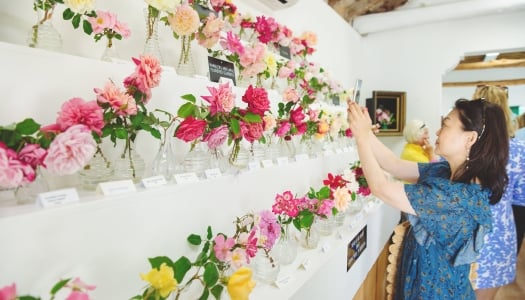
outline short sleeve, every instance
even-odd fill
[[[507,166],[507,170],[509,181],[506,191],[508,199],[512,199],[512,204],[516,205],[525,206],[525,143],[517,140],[513,139],[510,143],[509,161]]]

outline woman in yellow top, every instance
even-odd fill
[[[406,124],[403,133],[405,139],[407,143],[404,148],[401,154],[401,158],[407,160],[417,162],[429,162],[438,160],[438,156],[435,155],[433,147],[429,141],[429,130],[425,123],[419,120],[412,120]]]

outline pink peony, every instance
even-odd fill
[[[45,163],[49,171],[58,175],[69,175],[75,173],[87,164],[96,151],[96,144],[89,129],[84,125],[74,125],[61,134],[57,135],[51,144],[48,150],[48,154],[45,159]]]
[[[40,165],[43,165],[44,160],[48,152],[44,149],[38,144],[27,144],[19,151],[18,156],[19,160],[30,165],[33,169]]]
[[[103,109],[94,101],[87,102],[80,98],[73,98],[62,104],[62,105],[56,121],[61,131],[63,131],[72,126],[78,124],[83,124],[93,131],[100,135],[101,131],[104,126],[103,113]]]
[[[4,287],[0,289],[0,300],[16,300],[17,298],[16,284],[14,283],[11,285],[9,285]]]
[[[191,35],[197,31],[200,25],[200,21],[198,13],[190,6],[187,4],[181,4],[176,10],[174,14],[170,14],[168,17],[168,21],[174,33],[175,33],[179,36]]]
[[[268,98],[268,94],[264,88],[254,88],[251,84],[247,89],[242,97],[242,101],[248,104],[248,110],[253,113],[263,116],[267,110],[268,112],[270,108],[270,102]]]
[[[228,137],[229,131],[228,127],[226,125],[222,125],[216,128],[215,128],[209,133],[204,137],[203,142],[207,142],[208,146],[210,149],[214,149],[220,146],[226,141]]]
[[[232,93],[232,89],[228,83],[220,84],[218,89],[214,87],[207,87],[207,88],[211,95],[209,96],[200,96],[210,104],[210,114],[214,115],[218,112],[227,112],[225,113],[231,112],[235,104],[236,95]]]
[[[176,137],[186,142],[190,142],[195,140],[199,137],[203,135],[205,128],[207,124],[205,120],[196,119],[192,116],[189,116],[180,123],[176,130],[175,137]]]

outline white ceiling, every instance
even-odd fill
[[[390,12],[371,14],[360,16],[354,19],[352,25],[355,30],[362,35],[385,31],[427,23],[440,22],[463,18],[467,18],[485,15],[496,14],[507,12],[511,10],[525,10],[525,0],[409,0],[406,4]]]

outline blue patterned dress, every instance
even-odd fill
[[[450,181],[450,168],[447,161],[427,164],[423,163],[418,164],[420,177],[416,184],[406,184],[405,189],[408,198],[417,215],[408,215],[408,219],[411,225],[404,238],[401,259],[397,272],[398,278],[395,293],[395,299],[420,299],[424,300],[437,299],[441,300],[476,299],[469,278],[470,264],[476,259],[477,253],[482,245],[485,233],[491,230],[491,214],[489,204],[489,191],[476,184],[459,183]]]
[[[477,260],[478,267],[477,272],[477,279],[473,281],[474,288],[492,288],[508,284],[514,281],[516,276],[516,257],[517,249],[516,231],[513,213],[511,204],[525,206],[525,143],[511,138],[509,146],[509,161],[507,165],[507,172],[509,180],[508,184],[500,201],[495,205],[491,206],[493,223],[493,231],[485,237],[485,246],[481,249],[480,254]]]

